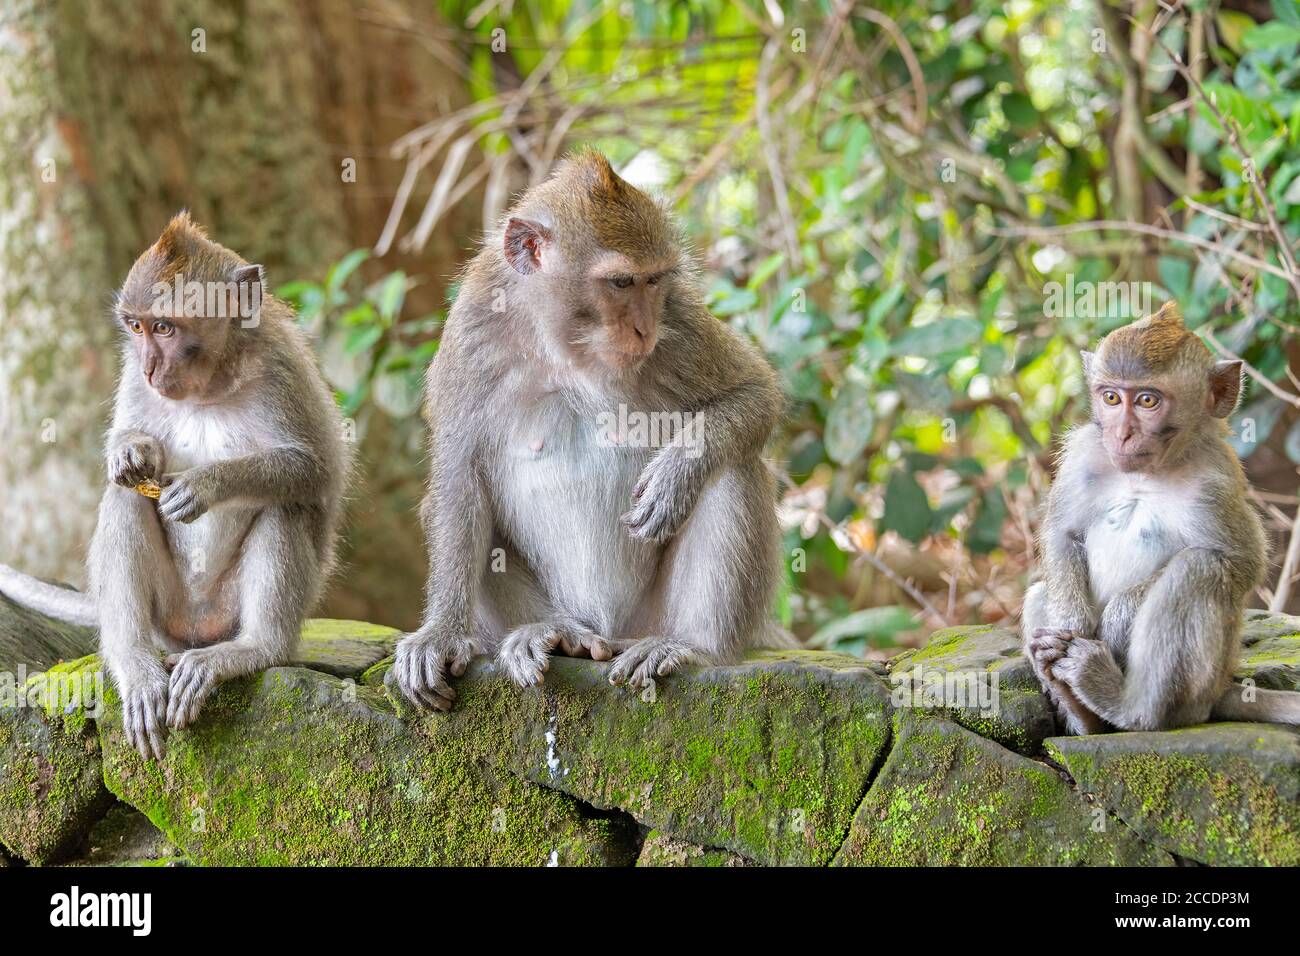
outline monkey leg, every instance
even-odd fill
[[[1064,657],[1051,666],[1055,676],[1069,684],[1081,702],[1112,724],[1124,730],[1163,730],[1206,721],[1222,691],[1232,661],[1227,649],[1234,646],[1240,610],[1234,598],[1223,556],[1209,549],[1190,548],[1177,553],[1151,585],[1133,620],[1125,670],[1120,668],[1109,648],[1099,641],[1072,641]]]
[[[162,757],[166,732],[165,717],[168,700],[168,677],[160,653],[175,646],[163,635],[158,618],[175,606],[184,590],[153,501],[115,484],[106,487],[89,551],[90,585],[96,597],[100,622],[100,649],[123,702],[123,729],[128,743],[146,759]]]
[[[497,662],[515,682],[524,687],[537,685],[549,667],[549,656],[557,651],[572,657],[588,657],[600,661],[609,660],[614,654],[613,644],[584,623],[557,612],[522,559],[509,551],[503,569],[486,571],[479,592],[479,603],[475,617],[476,636],[485,647],[499,646]]]
[[[1055,709],[1057,716],[1070,735],[1098,733],[1104,729],[1103,722],[1079,701],[1068,685],[1052,676],[1051,665],[1065,656],[1068,644],[1074,635],[1051,626],[1050,603],[1046,584],[1040,581],[1031,586],[1026,594],[1022,611],[1022,640],[1025,655],[1033,665],[1034,671]]]
[[[778,572],[779,538],[771,482],[763,462],[756,459],[723,470],[702,490],[695,509],[665,551],[649,598],[649,635],[630,643],[614,660],[609,682],[640,688],[688,663],[720,663],[733,660],[762,639]]]
[[[304,617],[316,597],[320,582],[319,556],[306,520],[290,507],[269,507],[256,518],[243,545],[236,580],[239,608],[239,630],[234,639],[168,656],[166,663],[171,669],[167,724],[175,729],[185,728],[197,718],[205,701],[220,682],[288,662],[298,642]]]

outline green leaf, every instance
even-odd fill
[[[866,387],[853,383],[846,383],[839,389],[827,418],[824,436],[826,451],[831,460],[842,465],[855,461],[862,453],[870,442],[875,421],[871,395]]]
[[[910,327],[894,339],[891,345],[891,351],[894,355],[933,358],[950,353],[964,351],[980,339],[983,332],[981,324],[970,318],[945,318],[924,325]]]
[[[915,543],[921,541],[929,532],[933,522],[932,510],[925,492],[913,476],[902,469],[896,469],[889,478],[885,492],[885,506],[881,526],[882,530],[893,530],[904,538]]]
[[[355,249],[345,256],[328,271],[325,281],[326,289],[333,291],[341,288],[346,281],[359,266],[370,257],[370,251],[366,249]]]
[[[979,510],[968,531],[966,543],[973,554],[988,554],[1000,546],[1002,528],[1008,512],[1000,487],[996,486],[984,492]]]
[[[751,275],[746,287],[751,290],[756,290],[762,287],[765,282],[774,275],[785,261],[785,253],[775,253],[759,264]]]
[[[809,638],[808,645],[814,647],[833,647],[838,643],[850,638],[893,637],[900,632],[915,629],[919,626],[915,614],[900,606],[884,606],[860,610],[838,618],[823,626]]]
[[[370,297],[377,307],[381,317],[386,325],[392,325],[400,311],[404,302],[407,286],[407,278],[404,272],[399,270],[392,273],[379,283],[377,291]]]
[[[367,352],[383,337],[384,331],[382,327],[377,325],[368,325],[353,328],[349,331],[344,341],[344,350],[351,355],[357,355]]]

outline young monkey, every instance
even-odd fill
[[[754,347],[709,313],[703,302],[695,269],[665,208],[617,176],[603,155],[589,150],[567,158],[550,179],[526,192],[468,267],[428,375],[426,406],[430,427],[430,479],[422,512],[430,559],[424,623],[398,646],[389,682],[416,704],[445,711],[455,698],[448,677],[461,674],[474,653],[496,650],[503,670],[523,687],[540,682],[552,651],[613,661],[610,680],[640,688],[686,663],[727,662],[754,645],[785,643],[768,618],[780,562],[775,490],[760,454],[783,404],[775,376]],[[658,442],[622,428],[649,420],[665,423]]]
[[[1185,328],[1175,304],[1169,303],[1153,316],[1109,333],[1094,353],[1082,353],[1093,419],[1070,433],[1062,449],[1041,535],[1041,579],[1026,594],[1022,619],[1025,651],[1070,734],[1095,733],[1109,726],[1124,730],[1164,730],[1202,722],[1211,718],[1300,723],[1300,693],[1248,689],[1230,680],[1239,655],[1242,612],[1266,570],[1267,548],[1261,521],[1248,499],[1244,472],[1228,441],[1226,420],[1237,405],[1242,385],[1241,361],[1216,361],[1199,338]]]
[[[196,720],[204,701],[219,682],[288,661],[303,622],[332,566],[348,466],[339,413],[291,309],[265,292],[262,269],[214,242],[182,212],[135,262],[115,300],[113,314],[123,337],[123,363],[106,450],[108,479],[88,557],[89,590],[82,594],[55,587],[0,565],[0,592],[23,605],[68,622],[99,626],[102,655],[123,700],[126,740],[146,758],[162,756],[167,727],[181,729]]]

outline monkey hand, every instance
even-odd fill
[[[656,542],[666,541],[678,531],[694,509],[702,484],[702,477],[698,459],[690,456],[685,446],[669,445],[660,450],[642,471],[632,495],[632,508],[620,518],[632,536]]]
[[[159,514],[164,520],[190,523],[202,516],[218,502],[218,491],[209,469],[197,467],[182,472],[165,475],[162,480],[163,489],[158,502]]]
[[[626,683],[634,689],[644,689],[653,685],[655,677],[662,677],[693,661],[696,649],[691,643],[677,638],[662,636],[652,636],[633,642],[616,657],[609,674],[609,682],[617,687]]]
[[[123,727],[127,743],[146,760],[155,759],[161,760],[164,755],[166,733],[165,716],[168,704],[168,686],[164,674],[160,680],[145,682],[126,691],[123,696]]]
[[[150,436],[137,435],[120,443],[110,452],[107,469],[110,482],[132,489],[143,483],[156,481],[162,473],[164,462],[164,452],[159,442]]]
[[[1123,685],[1123,675],[1110,650],[1103,642],[1093,639],[1078,639],[1069,641],[1064,654],[1050,665],[1049,672],[1053,678],[1067,685],[1085,705],[1097,710],[1095,702],[1105,696],[1111,696],[1110,692]]]
[[[608,660],[614,656],[614,645],[590,629],[575,623],[556,624],[538,623],[519,627],[510,632],[499,650],[497,660],[512,680],[522,687],[534,686],[540,683],[549,667],[549,657],[558,647],[566,656],[591,658],[598,661]]]
[[[1066,628],[1045,627],[1034,630],[1028,645],[1029,653],[1035,674],[1044,688],[1049,690],[1054,681],[1051,672],[1052,665],[1064,658],[1071,643],[1082,636],[1076,631]]]
[[[393,664],[385,678],[385,684],[391,693],[395,691],[417,706],[442,711],[450,710],[457,694],[448,681],[448,676],[462,676],[476,651],[475,643],[465,634],[441,632],[433,629],[423,629],[403,638],[397,645]]]

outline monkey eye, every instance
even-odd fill
[[[1152,409],[1158,406],[1161,400],[1159,396],[1151,392],[1142,392],[1136,397],[1135,401],[1138,406],[1145,409]]]
[[[129,330],[134,334],[139,335],[144,333],[144,326],[142,322],[135,318],[128,317],[124,318],[124,322]]]
[[[664,274],[660,273],[649,276],[646,280],[647,285],[653,286],[658,284]]]
[[[164,321],[156,321],[153,325],[151,331],[156,335],[163,337],[169,336],[174,333],[175,328],[172,324]]]
[[[629,275],[617,275],[609,278],[610,285],[618,289],[626,289],[633,285],[634,281],[633,277]]]
[[[1120,404],[1121,400],[1119,395],[1115,390],[1108,389],[1101,392],[1102,401],[1108,406],[1116,406]]]

